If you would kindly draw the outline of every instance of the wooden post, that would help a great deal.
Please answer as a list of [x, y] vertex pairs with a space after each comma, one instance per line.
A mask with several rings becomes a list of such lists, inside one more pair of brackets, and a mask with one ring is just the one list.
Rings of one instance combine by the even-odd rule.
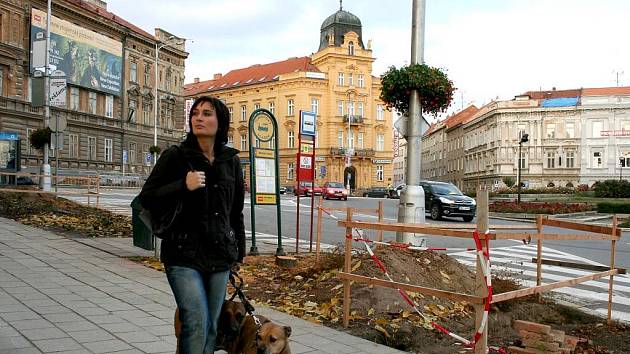
[[324, 198], [320, 196], [318, 204], [318, 215], [317, 224], [316, 245], [316, 265], [319, 265], [320, 259], [320, 243], [321, 239], [322, 221], [323, 211], [322, 200]]
[[[539, 286], [542, 284], [542, 238], [537, 238], [537, 274], [536, 285]], [[542, 234], [543, 225], [542, 221], [543, 217], [542, 215], [537, 215], [536, 224], [537, 234]], [[542, 300], [542, 294], [538, 293], [538, 299], [540, 303]]]
[[[349, 279], [343, 279], [344, 288], [343, 311], [343, 325], [346, 329], [349, 325], [350, 307], [350, 290], [351, 284]], [[345, 250], [344, 265], [344, 273], [351, 273], [351, 264], [352, 242], [352, 228], [346, 228]], [[346, 220], [350, 222], [352, 219], [352, 208], [347, 208], [347, 215]]]
[[[613, 291], [614, 275], [611, 274], [609, 278], [608, 306], [607, 321], [609, 325], [612, 323], [612, 303]], [[610, 268], [611, 270], [614, 269], [615, 265], [616, 240], [612, 238], [611, 243]], [[617, 216], [613, 214], [612, 227], [612, 236], [615, 236], [617, 234], [618, 220]]]
[[[378, 211], [378, 222], [381, 223], [383, 222], [384, 212], [384, 203], [383, 201], [379, 201]], [[377, 235], [377, 241], [382, 242], [383, 240], [383, 230], [378, 230]], [[375, 250], [378, 246], [378, 243], [375, 247]]]
[[[488, 230], [489, 224], [489, 214], [488, 191], [485, 187], [479, 187], [477, 194], [477, 233], [484, 234]], [[481, 265], [479, 255], [477, 255], [476, 268], [476, 278], [475, 295], [482, 297], [487, 297], [488, 292]], [[475, 347], [474, 353], [479, 354], [487, 354], [488, 323], [486, 325], [483, 332]], [[475, 314], [475, 328], [478, 329], [480, 327], [484, 312], [484, 304], [474, 304]], [[482, 247], [485, 252], [487, 250], [485, 241], [482, 241]]]

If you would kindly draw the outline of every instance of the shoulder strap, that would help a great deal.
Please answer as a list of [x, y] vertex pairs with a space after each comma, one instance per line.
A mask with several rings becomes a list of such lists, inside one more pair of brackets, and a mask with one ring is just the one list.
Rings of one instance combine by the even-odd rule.
[[180, 156], [186, 162], [188, 166], [190, 171], [195, 171], [194, 167], [192, 165], [189, 160], [185, 157], [185, 155], [182, 151], [180, 146], [178, 145], [173, 145]]

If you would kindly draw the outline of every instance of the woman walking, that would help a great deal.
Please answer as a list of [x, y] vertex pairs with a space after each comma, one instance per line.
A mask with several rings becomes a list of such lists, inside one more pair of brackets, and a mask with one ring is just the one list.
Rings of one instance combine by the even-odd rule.
[[163, 239], [161, 249], [161, 259], [165, 266], [166, 274], [179, 309], [182, 326], [180, 337], [180, 354], [214, 353], [218, 321], [225, 294], [231, 266], [242, 262], [245, 255], [245, 236], [243, 219], [244, 183], [238, 151], [226, 145], [229, 126], [229, 113], [227, 107], [218, 99], [211, 97], [200, 97], [193, 104], [189, 117], [189, 131], [184, 142], [165, 150], [161, 155], [140, 194], [140, 202], [155, 215], [172, 212], [180, 202], [181, 209], [175, 218], [173, 226]]

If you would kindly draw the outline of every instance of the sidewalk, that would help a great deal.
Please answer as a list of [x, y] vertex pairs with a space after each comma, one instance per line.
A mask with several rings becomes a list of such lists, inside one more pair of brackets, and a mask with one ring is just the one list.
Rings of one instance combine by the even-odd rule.
[[[131, 239], [70, 239], [0, 217], [0, 353], [22, 354], [33, 353], [174, 353], [176, 344], [172, 323], [175, 305], [165, 274], [119, 257], [133, 255], [149, 255], [153, 253], [133, 247]], [[308, 353], [404, 353], [339, 331], [305, 321], [265, 307], [257, 306], [257, 313], [270, 317], [277, 323], [292, 326], [291, 347], [293, 354]]]

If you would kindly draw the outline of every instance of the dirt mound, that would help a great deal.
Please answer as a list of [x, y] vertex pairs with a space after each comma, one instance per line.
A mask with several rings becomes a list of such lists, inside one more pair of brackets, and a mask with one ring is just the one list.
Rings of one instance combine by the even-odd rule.
[[35, 226], [72, 237], [132, 237], [130, 217], [114, 214], [105, 210], [84, 206], [78, 203], [46, 193], [19, 193], [1, 192], [0, 197], [0, 216], [18, 221], [24, 224]]

